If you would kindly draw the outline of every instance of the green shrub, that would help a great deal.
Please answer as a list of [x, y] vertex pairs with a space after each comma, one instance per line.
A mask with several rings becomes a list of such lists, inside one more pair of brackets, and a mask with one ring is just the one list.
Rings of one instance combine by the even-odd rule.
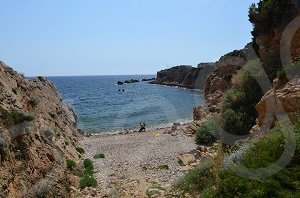
[[85, 153], [85, 150], [83, 148], [79, 147], [77, 147], [76, 150], [78, 153], [83, 154]]
[[17, 125], [22, 123], [26, 121], [31, 121], [33, 120], [33, 116], [30, 115], [23, 112], [19, 112], [15, 111], [10, 112], [4, 109], [0, 108], [0, 118], [3, 122], [6, 127], [12, 127], [13, 125]]
[[102, 153], [101, 153], [94, 155], [93, 159], [94, 158], [95, 159], [101, 159], [105, 158], [105, 155]]
[[228, 109], [223, 115], [223, 127], [225, 131], [231, 134], [236, 135], [243, 135], [248, 134], [249, 130], [252, 128], [253, 124], [253, 120], [250, 119], [246, 112], [240, 111], [235, 111], [231, 109]]
[[243, 135], [248, 134], [253, 125], [255, 125], [255, 121], [257, 117], [257, 114], [255, 106], [260, 100], [263, 95], [262, 90], [258, 81], [264, 86], [268, 84], [264, 82], [269, 80], [268, 79], [264, 72], [261, 64], [259, 60], [255, 59], [256, 60], [251, 60], [238, 72], [237, 77], [241, 82], [232, 89], [225, 92], [222, 105], [222, 113], [223, 119], [222, 123], [224, 130], [232, 134], [239, 135]]
[[85, 169], [94, 170], [93, 162], [89, 159], [85, 159], [83, 163], [84, 165], [84, 167]]
[[212, 144], [216, 139], [213, 129], [209, 122], [206, 123], [199, 128], [196, 133], [196, 143], [199, 144]]
[[224, 93], [223, 104], [222, 103], [223, 107], [224, 110], [231, 109], [238, 109], [241, 105], [245, 105], [246, 100], [246, 96], [245, 92], [242, 91], [238, 89], [231, 89]]
[[213, 185], [214, 181], [214, 176], [211, 168], [212, 166], [211, 162], [203, 162], [193, 169], [189, 171], [186, 175], [179, 179], [175, 186], [176, 188], [180, 190], [184, 193], [188, 193], [193, 194], [197, 192], [200, 192], [206, 188]]
[[282, 154], [284, 149], [284, 145], [287, 143], [283, 134], [291, 130], [294, 132], [296, 139], [296, 150], [294, 154], [293, 159], [286, 167], [267, 178], [263, 179], [255, 179], [255, 175], [249, 179], [242, 178], [232, 171], [233, 169], [224, 169], [219, 171], [219, 180], [217, 192], [219, 196], [230, 197], [240, 197], [241, 195], [244, 197], [299, 197], [300, 159], [300, 123], [298, 120], [290, 127], [288, 122], [280, 122], [264, 137], [252, 143], [253, 144], [243, 155], [239, 157], [240, 160], [235, 162], [234, 167], [241, 164], [250, 169], [266, 168], [278, 160]]
[[97, 180], [94, 178], [89, 176], [85, 176], [81, 178], [80, 183], [80, 188], [83, 189], [87, 187], [95, 187], [93, 188], [97, 187], [98, 183], [97, 185]]
[[73, 171], [76, 166], [76, 163], [72, 160], [67, 159], [66, 161], [67, 167], [70, 171]]

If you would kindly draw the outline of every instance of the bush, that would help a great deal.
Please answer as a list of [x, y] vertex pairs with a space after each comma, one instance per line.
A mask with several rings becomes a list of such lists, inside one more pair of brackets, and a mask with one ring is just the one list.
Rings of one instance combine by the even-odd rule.
[[249, 130], [252, 128], [253, 124], [246, 112], [240, 111], [235, 111], [231, 109], [228, 109], [223, 115], [223, 127], [225, 131], [231, 134], [236, 135], [243, 135], [248, 134]]
[[90, 170], [94, 170], [93, 162], [89, 159], [85, 159], [83, 163], [84, 164], [84, 168]]
[[290, 128], [289, 123], [281, 122], [276, 125], [274, 129], [270, 130], [267, 135], [263, 138], [254, 142], [252, 146], [245, 151], [243, 155], [239, 158], [240, 160], [235, 162], [235, 166], [241, 164], [250, 169], [264, 168], [272, 164], [279, 159], [283, 152], [285, 143], [287, 143], [282, 133], [287, 133], [287, 131], [293, 130], [296, 138], [296, 150], [292, 160], [286, 167], [269, 177], [262, 180], [260, 179], [255, 179], [255, 175], [253, 175], [254, 178], [247, 179], [240, 177], [230, 169], [225, 169], [220, 171], [219, 176], [220, 176], [217, 191], [220, 196], [229, 197], [239, 197], [241, 194], [244, 197], [298, 197], [299, 195], [300, 161], [300, 123], [298, 118], [297, 121]]
[[239, 109], [240, 106], [245, 105], [246, 99], [246, 94], [242, 90], [236, 89], [232, 89], [225, 92], [223, 100], [223, 110], [232, 109]]
[[33, 116], [30, 115], [23, 112], [19, 112], [15, 111], [10, 112], [4, 109], [0, 108], [0, 118], [3, 122], [6, 127], [12, 127], [13, 125], [17, 125], [22, 123], [26, 121], [31, 121], [33, 120]]
[[[186, 174], [183, 178], [180, 179], [176, 185], [176, 187], [186, 193], [201, 195], [201, 197], [285, 197], [299, 197], [300, 162], [300, 117], [299, 115], [292, 119], [292, 126], [285, 119], [281, 119], [272, 130], [268, 131], [265, 136], [259, 139], [254, 139], [240, 147], [241, 148], [228, 156], [223, 162], [220, 167], [216, 162], [211, 166], [210, 164], [200, 165]], [[255, 171], [259, 168], [265, 168], [275, 163], [283, 153], [285, 144], [290, 144], [284, 137], [284, 134], [292, 131], [295, 136], [296, 149], [291, 162], [285, 167], [281, 167], [282, 169], [268, 177], [264, 179], [256, 178]], [[240, 164], [254, 171], [250, 178], [244, 178], [237, 175], [235, 171]]]
[[199, 144], [212, 144], [216, 139], [214, 132], [214, 131], [211, 130], [213, 129], [211, 125], [210, 126], [208, 122], [206, 123], [199, 128], [196, 133], [196, 143]]
[[76, 163], [72, 160], [67, 159], [66, 161], [67, 167], [70, 171], [73, 171], [76, 166]]
[[263, 71], [262, 66], [258, 59], [250, 60], [238, 73], [236, 77], [241, 82], [232, 89], [225, 92], [222, 105], [222, 109], [223, 119], [222, 123], [224, 130], [232, 134], [239, 135], [243, 135], [248, 134], [254, 124], [257, 117], [257, 114], [255, 106], [260, 100], [263, 95], [262, 90], [258, 81], [265, 86], [266, 85], [265, 81], [268, 81], [268, 78]]
[[97, 185], [97, 180], [95, 178], [88, 176], [83, 176], [85, 177], [81, 178], [80, 183], [80, 188], [83, 189], [87, 187], [95, 187], [93, 188], [97, 187], [98, 183]]
[[93, 159], [94, 158], [95, 159], [101, 159], [105, 158], [105, 155], [102, 153], [101, 153], [94, 155]]
[[186, 175], [179, 179], [175, 186], [178, 189], [186, 193], [194, 194], [195, 193], [200, 192], [206, 188], [213, 185], [214, 181], [214, 177], [213, 173], [211, 169], [212, 165], [211, 162], [204, 162], [199, 165], [193, 169], [189, 171]]
[[83, 154], [85, 153], [85, 150], [83, 148], [79, 147], [77, 147], [76, 150], [78, 153]]

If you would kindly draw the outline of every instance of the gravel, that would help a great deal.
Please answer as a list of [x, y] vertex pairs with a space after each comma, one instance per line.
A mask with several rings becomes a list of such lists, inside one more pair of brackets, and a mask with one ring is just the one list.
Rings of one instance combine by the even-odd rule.
[[[171, 134], [164, 133], [171, 130], [170, 128], [154, 130], [142, 133], [123, 134], [113, 135], [97, 135], [90, 137], [85, 137], [81, 142], [81, 146], [86, 150], [85, 158], [93, 159], [96, 172], [95, 176], [99, 184], [104, 188], [110, 188], [115, 181], [129, 181], [135, 179], [141, 183], [156, 181], [160, 183], [164, 186], [171, 186], [179, 177], [183, 175], [183, 167], [180, 166], [178, 162], [178, 156], [182, 154], [187, 153], [196, 148], [195, 142], [193, 137], [188, 137], [184, 135], [181, 129], [186, 126], [181, 126]], [[93, 156], [102, 152], [106, 157], [103, 159], [94, 159]], [[160, 165], [167, 165], [170, 169], [159, 169]], [[143, 189], [147, 187], [139, 187]]]

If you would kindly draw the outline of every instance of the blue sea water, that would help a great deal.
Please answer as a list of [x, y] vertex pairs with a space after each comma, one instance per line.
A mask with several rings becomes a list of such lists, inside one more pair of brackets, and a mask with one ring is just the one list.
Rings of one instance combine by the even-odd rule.
[[[144, 82], [131, 84], [117, 85], [117, 81], [122, 81], [130, 79], [139, 79], [156, 77], [153, 75], [137, 75], [133, 76], [93, 76], [71, 77], [48, 77], [54, 83], [61, 94], [65, 102], [73, 106], [78, 116], [78, 128], [95, 133], [109, 133], [120, 132], [126, 130], [139, 130], [139, 122], [145, 122], [148, 128], [154, 128], [166, 126], [176, 122], [186, 122], [192, 119], [192, 112], [195, 105], [203, 104], [204, 100], [201, 91], [197, 91], [186, 89], [155, 85]], [[117, 90], [124, 89], [124, 92]]]

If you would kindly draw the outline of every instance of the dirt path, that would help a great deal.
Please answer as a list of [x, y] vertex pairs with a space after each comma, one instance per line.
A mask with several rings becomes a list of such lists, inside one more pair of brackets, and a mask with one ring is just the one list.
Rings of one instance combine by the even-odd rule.
[[[95, 136], [86, 138], [81, 141], [81, 145], [86, 150], [85, 158], [93, 159], [95, 168], [95, 176], [100, 186], [106, 189], [112, 197], [153, 197], [161, 195], [182, 175], [186, 168], [181, 166], [178, 162], [178, 156], [187, 153], [196, 148], [193, 138], [185, 136], [181, 130], [182, 126], [171, 134], [165, 133], [171, 129], [163, 129], [151, 131], [143, 133], [137, 133], [120, 135], [100, 136]], [[93, 156], [99, 153], [105, 154], [105, 159], [94, 159]]]

